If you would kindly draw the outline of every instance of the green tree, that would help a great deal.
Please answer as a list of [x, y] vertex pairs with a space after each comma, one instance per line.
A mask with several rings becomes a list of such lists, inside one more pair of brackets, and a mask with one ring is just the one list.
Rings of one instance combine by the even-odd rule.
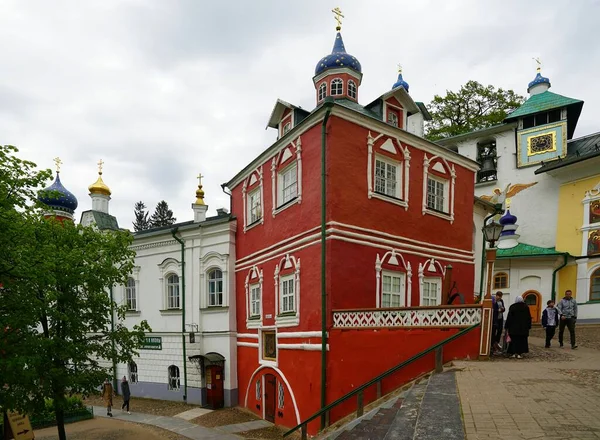
[[154, 212], [150, 218], [150, 223], [152, 228], [171, 225], [175, 223], [177, 219], [173, 215], [172, 209], [170, 210], [167, 202], [163, 200], [157, 204]]
[[149, 217], [148, 219], [149, 214], [146, 209], [147, 209], [146, 205], [141, 201], [135, 202], [134, 210], [135, 220], [133, 223], [134, 229], [136, 232], [146, 230], [151, 228]]
[[433, 141], [470, 132], [476, 130], [485, 128], [502, 123], [508, 114], [524, 103], [524, 98], [511, 90], [497, 89], [493, 85], [484, 86], [478, 82], [471, 80], [461, 87], [458, 92], [447, 91], [444, 97], [435, 95], [428, 108], [433, 120], [427, 122], [425, 138]]

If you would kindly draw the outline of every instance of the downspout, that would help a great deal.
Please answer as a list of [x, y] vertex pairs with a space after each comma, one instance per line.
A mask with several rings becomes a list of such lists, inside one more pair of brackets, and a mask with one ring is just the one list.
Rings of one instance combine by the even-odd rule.
[[563, 268], [567, 265], [568, 253], [563, 253], [562, 255], [563, 257], [563, 261], [562, 265], [555, 269], [552, 274], [552, 281], [551, 296], [551, 300], [555, 302], [556, 298], [556, 291], [555, 293], [556, 285], [556, 278], [557, 272]]
[[185, 301], [186, 295], [185, 286], [185, 249], [184, 242], [180, 238], [176, 236], [177, 230], [178, 232], [178, 227], [174, 227], [171, 231], [173, 238], [180, 243], [181, 247], [182, 281], [182, 332], [183, 358], [184, 384], [184, 393], [183, 398], [184, 402], [187, 402], [187, 378], [186, 345], [185, 322], [186, 311], [185, 310]]
[[115, 358], [115, 353], [114, 330], [114, 306], [113, 293], [113, 289], [112, 284], [109, 289], [110, 294], [111, 306], [111, 339], [112, 355], [113, 377], [113, 392], [118, 394], [118, 383], [116, 375], [117, 375], [117, 366]]
[[[321, 312], [322, 316], [321, 331], [321, 408], [326, 407], [326, 385], [327, 337], [326, 282], [326, 133], [326, 127], [333, 105], [331, 98], [326, 98], [324, 105], [326, 109], [321, 129], [321, 227]], [[321, 429], [325, 429], [326, 419], [325, 413], [321, 418]]]
[[222, 184], [221, 186], [222, 190], [225, 194], [229, 196], [230, 202], [229, 214], [230, 213], [232, 213], [232, 196], [231, 192], [228, 192], [224, 190], [228, 187], [226, 187], [226, 184]]

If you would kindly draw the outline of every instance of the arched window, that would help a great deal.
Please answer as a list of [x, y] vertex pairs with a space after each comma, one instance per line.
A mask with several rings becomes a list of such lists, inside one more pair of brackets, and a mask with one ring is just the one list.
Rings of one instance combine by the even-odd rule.
[[494, 289], [503, 289], [508, 288], [509, 283], [508, 282], [508, 274], [504, 272], [499, 272], [501, 273], [496, 273], [494, 276]]
[[343, 80], [339, 78], [338, 78], [331, 80], [331, 94], [332, 96], [341, 95], [343, 94]]
[[348, 82], [348, 96], [352, 98], [356, 99], [357, 93], [357, 89], [356, 84], [354, 81], [350, 80]]
[[324, 81], [319, 87], [318, 94], [318, 100], [320, 101], [324, 99], [327, 95], [327, 85]]
[[179, 369], [176, 365], [172, 365], [168, 367], [168, 389], [178, 391], [180, 388], [180, 376]]
[[590, 278], [590, 301], [600, 301], [600, 268], [597, 268], [592, 274]]
[[126, 290], [126, 301], [127, 309], [133, 311], [137, 310], [136, 284], [135, 280], [131, 277], [127, 279]]
[[128, 369], [129, 381], [131, 383], [137, 383], [138, 381], [138, 368], [135, 362], [131, 361], [128, 365]]
[[209, 272], [208, 277], [208, 282], [209, 306], [223, 306], [223, 272], [219, 269], [214, 269]]
[[167, 309], [176, 309], [180, 308], [179, 280], [179, 276], [175, 274], [172, 274], [167, 277]]

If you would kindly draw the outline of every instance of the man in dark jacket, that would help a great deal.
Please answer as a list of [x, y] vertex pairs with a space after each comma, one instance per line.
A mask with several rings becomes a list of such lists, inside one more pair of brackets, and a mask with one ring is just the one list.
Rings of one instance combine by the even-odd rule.
[[131, 414], [130, 411], [129, 403], [130, 397], [130, 391], [129, 384], [125, 375], [122, 380], [121, 386], [121, 390], [123, 398], [122, 411], [126, 408], [127, 414]]
[[577, 346], [576, 344], [575, 327], [578, 309], [576, 300], [572, 296], [572, 290], [565, 290], [565, 297], [558, 303], [557, 308], [560, 316], [559, 333], [559, 346], [563, 348], [563, 338], [565, 326], [569, 329], [571, 348], [576, 350]]

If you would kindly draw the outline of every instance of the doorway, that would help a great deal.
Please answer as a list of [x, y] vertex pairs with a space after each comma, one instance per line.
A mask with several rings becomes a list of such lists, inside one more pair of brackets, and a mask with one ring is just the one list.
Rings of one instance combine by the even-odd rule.
[[264, 406], [265, 408], [265, 420], [275, 423], [275, 416], [276, 394], [276, 379], [274, 375], [270, 374], [265, 374]]
[[216, 365], [211, 365], [206, 367], [207, 407], [214, 409], [218, 409], [224, 407], [224, 390], [223, 367]]
[[532, 323], [537, 323], [540, 321], [541, 309], [541, 295], [539, 292], [532, 290], [524, 292], [522, 296], [525, 303], [529, 308], [532, 319]]

